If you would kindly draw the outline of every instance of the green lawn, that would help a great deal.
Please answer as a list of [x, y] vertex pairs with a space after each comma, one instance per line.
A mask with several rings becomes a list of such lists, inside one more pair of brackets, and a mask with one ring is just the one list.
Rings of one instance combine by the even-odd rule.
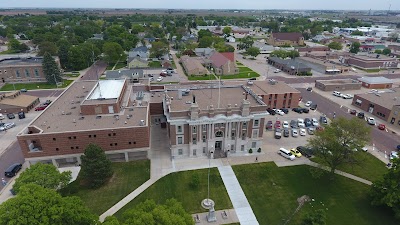
[[368, 73], [378, 73], [382, 70], [378, 69], [364, 69], [366, 70], [362, 70]]
[[[79, 187], [77, 193], [71, 194], [72, 195], [80, 197], [86, 206], [95, 214], [100, 215], [137, 188], [149, 179], [150, 179], [150, 160], [142, 160], [140, 161], [125, 162], [117, 163], [113, 163], [112, 165], [114, 169], [114, 175], [107, 184], [103, 186], [98, 189], [91, 189], [83, 187]], [[71, 187], [78, 185], [81, 179], [79, 178], [68, 186]]]
[[56, 87], [56, 85], [43, 82], [39, 83], [16, 83], [13, 85], [14, 84], [5, 84], [0, 90], [1, 91], [10, 91], [14, 90], [14, 86], [15, 84], [15, 90], [28, 89], [26, 90], [43, 89], [47, 89], [64, 88], [70, 85], [73, 81], [74, 80], [63, 80], [63, 85], [59, 87]]
[[148, 63], [149, 67], [152, 68], [161, 68], [162, 66], [160, 62], [158, 61], [152, 61]]
[[392, 211], [388, 208], [371, 206], [368, 196], [369, 186], [335, 174], [333, 181], [327, 175], [317, 179], [312, 178], [310, 172], [311, 167], [304, 165], [279, 168], [273, 163], [261, 163], [259, 164], [254, 164], [234, 166], [233, 169], [260, 224], [283, 224], [290, 216], [298, 206], [297, 199], [305, 194], [316, 200], [305, 204], [301, 210], [294, 216], [289, 224], [300, 224], [305, 214], [317, 209], [325, 209], [327, 217], [326, 224], [335, 224], [340, 225], [344, 224], [373, 225], [380, 224], [391, 225], [400, 224], [394, 218]]
[[255, 72], [251, 69], [245, 66], [243, 66], [243, 64], [240, 65], [237, 63], [239, 70], [239, 74], [229, 75], [222, 76], [221, 79], [246, 79], [255, 77], [259, 77], [259, 74]]
[[[115, 215], [120, 219], [124, 212], [132, 208], [147, 199], [153, 199], [156, 203], [163, 204], [167, 199], [174, 198], [181, 202], [186, 211], [192, 214], [206, 211], [201, 206], [201, 201], [207, 197], [207, 179], [208, 169], [201, 169], [203, 170], [188, 171], [173, 173], [163, 177], [120, 210]], [[216, 210], [233, 208], [226, 190], [217, 168], [212, 168], [210, 175], [210, 198], [215, 201], [215, 208]], [[197, 188], [191, 188], [190, 183], [194, 174], [197, 174], [199, 178], [199, 184]]]
[[120, 69], [125, 67], [128, 65], [124, 62], [118, 62], [117, 64], [111, 63], [113, 64], [108, 64], [107, 68], [105, 69], [108, 70], [112, 70], [115, 64], [115, 66], [114, 70]]
[[[356, 158], [360, 160], [360, 163], [356, 165], [349, 165], [347, 164], [339, 166], [338, 169], [339, 170], [346, 172], [373, 182], [374, 181], [381, 178], [388, 170], [385, 164], [381, 161], [372, 155], [371, 154], [360, 151], [359, 151], [354, 154], [356, 154]], [[322, 160], [316, 157], [310, 159], [315, 162], [320, 163], [322, 162]]]
[[80, 73], [71, 73], [67, 74], [63, 74], [63, 76], [74, 78], [80, 76]]
[[237, 66], [244, 66], [241, 62], [237, 61], [236, 62]]
[[196, 80], [216, 80], [215, 76], [212, 74], [209, 75], [197, 76], [192, 75], [188, 77], [188, 80], [193, 80], [191, 81]]

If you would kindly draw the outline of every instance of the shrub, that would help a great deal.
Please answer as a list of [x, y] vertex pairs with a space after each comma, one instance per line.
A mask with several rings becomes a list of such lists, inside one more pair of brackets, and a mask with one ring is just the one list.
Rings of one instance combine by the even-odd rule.
[[252, 152], [253, 154], [253, 150], [250, 148], [248, 152], [251, 154]]
[[261, 152], [261, 148], [258, 148], [258, 151], [256, 152], [260, 153]]
[[198, 188], [200, 183], [200, 179], [198, 173], [193, 173], [192, 178], [191, 176], [191, 180], [189, 184], [189, 185], [192, 189], [196, 189]]

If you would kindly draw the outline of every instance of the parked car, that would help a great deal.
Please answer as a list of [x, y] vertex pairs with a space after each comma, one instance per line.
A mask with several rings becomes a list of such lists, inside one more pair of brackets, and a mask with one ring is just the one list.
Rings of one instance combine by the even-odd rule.
[[321, 124], [328, 124], [327, 118], [324, 116], [320, 116], [320, 120]]
[[313, 104], [310, 106], [310, 110], [316, 110], [317, 108], [317, 104]]
[[291, 128], [298, 128], [297, 121], [295, 120], [291, 120], [290, 125]]
[[286, 108], [281, 108], [280, 110], [284, 112], [286, 114], [290, 113], [288, 112], [290, 111]]
[[400, 152], [400, 145], [397, 145], [396, 149], [397, 147], [397, 151], [398, 149]]
[[298, 137], [298, 131], [299, 130], [295, 129], [290, 130], [292, 131], [292, 137]]
[[273, 128], [273, 122], [272, 121], [268, 121], [266, 127], [267, 130], [272, 130]]
[[282, 71], [280, 69], [276, 69], [274, 72], [274, 73], [278, 73]]
[[24, 119], [25, 117], [25, 112], [21, 111], [22, 112], [18, 112], [18, 115], [19, 119]]
[[367, 121], [369, 125], [375, 125], [376, 123], [374, 118], [372, 117], [368, 117]]
[[297, 121], [297, 124], [299, 128], [304, 128], [305, 126], [304, 120], [301, 118], [300, 117]]
[[44, 110], [47, 106], [45, 105], [41, 105], [37, 107], [36, 106], [35, 111], [40, 111]]
[[289, 151], [296, 157], [299, 158], [303, 155], [297, 150], [298, 149], [293, 148]]
[[309, 91], [312, 91], [312, 87], [309, 87], [305, 90]]
[[285, 137], [289, 137], [290, 136], [289, 129], [284, 129], [283, 132], [283, 136]]
[[350, 111], [351, 116], [352, 115], [356, 115], [357, 113], [357, 111], [353, 109], [351, 110]]
[[379, 124], [378, 127], [380, 130], [385, 130], [386, 128], [387, 127], [383, 124]]
[[305, 108], [301, 108], [302, 113], [309, 113], [309, 109]]
[[15, 123], [5, 123], [3, 127], [5, 127], [3, 128], [7, 130], [12, 128], [16, 126]]
[[274, 109], [274, 110], [276, 113], [277, 114], [282, 116], [286, 114], [281, 110], [279, 109]]
[[14, 119], [15, 117], [16, 116], [12, 113], [8, 113], [7, 115], [8, 119]]
[[280, 148], [278, 152], [278, 154], [279, 154], [284, 157], [288, 159], [293, 160], [295, 159], [295, 156], [289, 151], [283, 148]]
[[308, 158], [312, 157], [312, 153], [313, 153], [312, 149], [304, 146], [298, 146], [296, 149], [304, 156]]
[[160, 76], [165, 77], [168, 75], [166, 72], [162, 72], [161, 71]]
[[307, 101], [305, 104], [306, 107], [310, 107], [312, 103], [312, 101]]
[[52, 101], [51, 100], [47, 100], [42, 104], [47, 106], [50, 105]]
[[284, 129], [289, 128], [289, 125], [288, 121], [283, 121], [282, 126]]
[[315, 128], [311, 127], [307, 128], [307, 130], [309, 135], [314, 135], [315, 131]]
[[341, 97], [341, 93], [337, 91], [335, 91], [334, 90], [333, 95], [337, 97]]
[[21, 170], [22, 166], [23, 165], [19, 163], [15, 163], [17, 164], [14, 164], [9, 167], [5, 170], [5, 174], [3, 174], [7, 177], [11, 177], [10, 178], [15, 176], [18, 172], [19, 171]]
[[0, 120], [1, 120], [5, 119], [4, 115], [0, 113]]
[[318, 120], [315, 118], [313, 118], [311, 119], [312, 125], [316, 127], [317, 126], [319, 126]]
[[392, 160], [396, 158], [396, 159], [399, 158], [398, 152], [394, 151], [393, 150], [390, 154], [390, 160]]
[[268, 108], [267, 111], [270, 115], [276, 115], [276, 112], [272, 109]]
[[306, 129], [304, 128], [300, 128], [299, 130], [300, 136], [305, 136], [306, 134]]
[[158, 77], [157, 80], [159, 82], [161, 82], [163, 79], [163, 77]]
[[342, 94], [341, 98], [342, 97], [344, 99], [352, 99], [353, 97], [353, 95], [349, 94]]
[[291, 110], [300, 114], [303, 113], [302, 109], [300, 108], [294, 108]]
[[252, 81], [257, 80], [254, 76], [253, 78], [249, 78], [248, 80]]
[[172, 68], [167, 68], [166, 71], [169, 72], [174, 73], [176, 71]]
[[19, 91], [23, 92], [27, 92], [27, 89], [22, 89]]
[[310, 118], [305, 118], [304, 121], [305, 127], [309, 127], [312, 126], [312, 123]]
[[358, 118], [363, 119], [364, 119], [364, 113], [363, 112], [359, 112], [357, 115]]
[[282, 133], [281, 129], [277, 128], [275, 130], [275, 134], [274, 135], [275, 139], [281, 139], [282, 135]]
[[274, 125], [275, 130], [277, 128], [281, 128], [281, 122], [280, 121], [276, 121]]

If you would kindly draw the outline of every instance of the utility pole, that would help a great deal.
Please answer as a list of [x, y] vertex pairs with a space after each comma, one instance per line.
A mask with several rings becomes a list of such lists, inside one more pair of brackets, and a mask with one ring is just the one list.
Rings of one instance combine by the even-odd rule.
[[58, 87], [57, 82], [57, 80], [55, 74], [53, 74], [54, 79], [55, 81], [56, 87]]

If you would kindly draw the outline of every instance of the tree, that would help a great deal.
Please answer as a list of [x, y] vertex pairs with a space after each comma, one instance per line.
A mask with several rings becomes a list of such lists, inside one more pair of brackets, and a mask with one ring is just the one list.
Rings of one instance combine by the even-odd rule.
[[47, 225], [58, 225], [71, 224], [90, 225], [99, 224], [97, 216], [93, 214], [86, 208], [81, 200], [77, 197], [63, 197], [54, 190], [44, 188], [36, 184], [29, 184], [22, 186], [17, 196], [8, 200], [0, 205], [0, 224], [36, 225], [34, 224]]
[[61, 82], [62, 81], [59, 68], [54, 59], [50, 54], [51, 53], [45, 53], [42, 63], [43, 71], [45, 75], [48, 84], [57, 84], [57, 82]]
[[60, 173], [55, 166], [51, 164], [46, 164], [38, 163], [33, 165], [29, 168], [23, 172], [21, 174], [16, 180], [13, 186], [13, 190], [18, 193], [21, 187], [27, 184], [32, 183], [36, 184], [45, 188], [52, 189], [56, 190], [64, 187], [68, 184], [71, 179], [71, 172], [67, 171]]
[[270, 55], [271, 57], [275, 57], [273, 56], [284, 59], [287, 58], [287, 52], [284, 50], [275, 50], [271, 52]]
[[222, 29], [224, 30], [222, 30], [225, 35], [230, 35], [232, 32], [232, 28], [228, 26], [227, 26]]
[[51, 54], [53, 56], [57, 55], [57, 51], [58, 51], [56, 44], [52, 42], [46, 41], [39, 43], [39, 51], [38, 55], [41, 56], [42, 56], [47, 52]]
[[57, 53], [60, 60], [61, 67], [64, 69], [67, 69], [68, 65], [69, 51], [71, 46], [69, 42], [67, 40], [63, 39], [58, 42], [58, 44], [59, 48]]
[[156, 204], [153, 200], [148, 200], [138, 205], [134, 208], [125, 212], [123, 215], [124, 225], [140, 225], [145, 224], [152, 225], [150, 224], [165, 225], [173, 224], [176, 225], [184, 225], [195, 224], [190, 214], [187, 213], [179, 202], [174, 199], [170, 199], [166, 201], [165, 205]]
[[168, 53], [168, 44], [165, 43], [160, 41], [157, 41], [152, 43], [152, 46], [150, 50], [150, 54], [153, 58], [154, 57], [158, 58]]
[[302, 225], [325, 225], [326, 223], [326, 214], [324, 210], [323, 209], [319, 209], [307, 214], [303, 220], [301, 224]]
[[86, 148], [84, 153], [81, 157], [82, 164], [81, 165], [81, 174], [83, 178], [87, 183], [88, 186], [92, 188], [97, 188], [104, 184], [112, 175], [113, 173], [111, 162], [107, 157], [104, 151], [98, 146], [94, 144], [89, 144]]
[[11, 40], [10, 38], [8, 45], [8, 49], [16, 53], [27, 52], [25, 51], [29, 50], [29, 48], [26, 44], [22, 43], [21, 43], [17, 40], [13, 38]]
[[299, 52], [295, 50], [292, 50], [287, 52], [287, 57], [291, 58], [292, 59], [293, 59], [300, 56]]
[[343, 47], [341, 43], [337, 42], [331, 42], [328, 46], [329, 48], [337, 50], [341, 50]]
[[337, 167], [344, 164], [351, 164], [353, 165], [358, 163], [358, 158], [353, 154], [355, 153], [354, 149], [360, 149], [366, 145], [370, 138], [371, 129], [365, 125], [365, 123], [357, 118], [353, 118], [349, 120], [343, 117], [339, 117], [332, 121], [333, 122], [325, 127], [324, 131], [316, 132], [314, 137], [310, 138], [308, 141], [309, 146], [314, 150], [316, 156], [322, 160], [322, 164], [327, 165], [330, 169], [331, 175], [333, 175]]
[[254, 43], [254, 41], [252, 37], [251, 36], [247, 36], [241, 39], [241, 43], [238, 46], [239, 49], [247, 49], [251, 47], [252, 47], [252, 46]]
[[382, 50], [377, 49], [377, 50], [374, 51], [374, 53], [378, 54], [382, 54]]
[[360, 44], [359, 42], [353, 42], [351, 46], [350, 45], [350, 50], [348, 50], [352, 53], [356, 54], [361, 50], [359, 49], [361, 45]]
[[386, 48], [382, 50], [382, 54], [386, 55], [390, 55], [391, 53], [391, 49], [387, 48]]
[[383, 178], [373, 183], [370, 190], [370, 195], [372, 198], [372, 205], [385, 205], [391, 208], [395, 213], [396, 218], [400, 219], [400, 169], [399, 171], [400, 165], [400, 159], [393, 159], [391, 168], [388, 171], [383, 177]]
[[127, 29], [131, 29], [132, 28], [132, 24], [129, 20], [125, 20], [123, 23], [123, 26]]
[[118, 220], [115, 216], [108, 216], [108, 218], [107, 216], [102, 224], [103, 225], [120, 225], [119, 221]]
[[365, 34], [361, 31], [357, 30], [355, 31], [354, 31], [350, 34], [353, 36], [362, 36]]
[[247, 49], [246, 53], [254, 58], [258, 55], [260, 54], [260, 52], [259, 48], [255, 47], [251, 47]]
[[207, 36], [212, 37], [212, 35], [211, 31], [207, 30], [202, 30], [198, 31], [198, 38], [199, 40], [204, 37]]
[[103, 46], [103, 53], [104, 51], [106, 61], [110, 63], [114, 63], [121, 59], [124, 53], [124, 51], [120, 44], [119, 44], [115, 42], [105, 42]]
[[206, 37], [202, 37], [199, 41], [199, 43], [198, 47], [200, 48], [204, 48], [211, 47], [213, 43], [213, 38], [209, 36], [204, 36]]

